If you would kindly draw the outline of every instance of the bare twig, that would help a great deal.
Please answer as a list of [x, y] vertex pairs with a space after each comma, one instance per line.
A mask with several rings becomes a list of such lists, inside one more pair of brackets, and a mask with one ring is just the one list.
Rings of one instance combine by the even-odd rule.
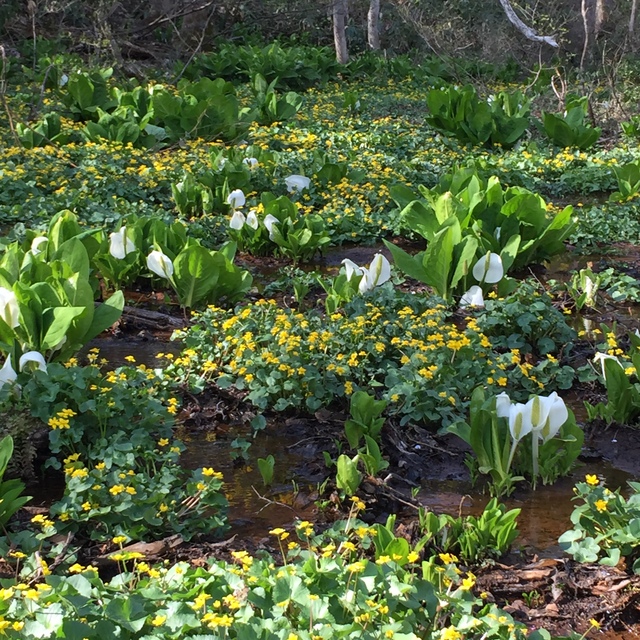
[[165, 14], [157, 18], [151, 22], [137, 29], [132, 30], [132, 34], [149, 31], [167, 22], [171, 22], [178, 18], [209, 8], [214, 4], [214, 0], [211, 0], [197, 4], [199, 6], [190, 5], [186, 8], [171, 14]]
[[30, 108], [28, 121], [33, 120], [38, 112], [43, 102], [44, 98], [44, 94], [46, 90], [46, 86], [50, 72], [54, 68], [55, 64], [50, 64], [45, 71], [44, 79], [41, 84], [39, 96], [37, 103], [32, 102]]
[[173, 82], [174, 85], [181, 79], [186, 70], [200, 50], [204, 41], [207, 31], [214, 14], [216, 7], [212, 6], [204, 25], [202, 29], [201, 36], [197, 45], [194, 49], [192, 53], [189, 58], [180, 72], [176, 77]]
[[17, 147], [21, 147], [23, 146], [15, 129], [11, 112], [6, 98], [7, 86], [6, 76], [7, 74], [7, 63], [6, 52], [4, 46], [0, 44], [0, 54], [2, 58], [2, 67], [0, 75], [0, 99], [3, 105], [3, 107], [7, 116], [10, 129], [15, 141]]
[[283, 507], [285, 507], [290, 510], [295, 512], [295, 509], [290, 505], [277, 501], [271, 500], [262, 495], [256, 490], [253, 485], [251, 488], [259, 499], [264, 501], [267, 503], [257, 512], [259, 513], [266, 508], [271, 505], [277, 505]]

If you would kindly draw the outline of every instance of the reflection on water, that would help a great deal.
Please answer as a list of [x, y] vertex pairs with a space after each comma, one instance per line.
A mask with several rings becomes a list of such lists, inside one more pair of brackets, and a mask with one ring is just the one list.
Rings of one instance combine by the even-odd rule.
[[137, 364], [143, 364], [150, 367], [159, 366], [159, 361], [156, 356], [160, 353], [171, 353], [175, 355], [179, 354], [181, 349], [180, 341], [171, 342], [167, 339], [144, 339], [128, 337], [118, 338], [109, 337], [97, 338], [88, 343], [78, 356], [81, 362], [91, 348], [96, 348], [100, 349], [100, 358], [104, 358], [108, 361], [109, 369], [131, 364], [125, 360], [127, 356], [134, 356]]
[[[272, 528], [289, 526], [295, 518], [312, 519], [314, 510], [313, 498], [308, 495], [316, 489], [319, 478], [310, 471], [308, 461], [288, 449], [292, 441], [269, 429], [258, 434], [249, 451], [250, 463], [235, 468], [230, 458], [230, 446], [228, 440], [208, 441], [199, 438], [187, 443], [188, 450], [183, 454], [183, 463], [189, 467], [212, 466], [224, 473], [226, 492], [231, 505], [230, 515], [233, 531], [246, 536], [256, 535], [263, 536]], [[574, 484], [584, 479], [585, 470], [579, 467], [573, 474], [549, 486], [542, 485], [535, 491], [518, 491], [505, 502], [507, 507], [522, 509], [517, 523], [520, 535], [516, 543], [538, 552], [557, 552], [557, 538], [571, 526], [570, 516], [576, 503], [572, 501]], [[416, 499], [433, 512], [455, 515], [479, 515], [491, 497], [472, 487], [468, 481], [449, 480], [445, 481], [430, 480], [424, 483]], [[605, 463], [589, 463], [588, 472], [604, 477], [610, 488], [624, 487], [632, 475], [616, 469]], [[273, 486], [265, 489], [255, 461], [273, 454], [276, 460]], [[307, 499], [296, 498], [293, 482], [302, 489]], [[270, 505], [261, 495], [275, 503]], [[283, 503], [288, 506], [278, 505], [274, 502]]]

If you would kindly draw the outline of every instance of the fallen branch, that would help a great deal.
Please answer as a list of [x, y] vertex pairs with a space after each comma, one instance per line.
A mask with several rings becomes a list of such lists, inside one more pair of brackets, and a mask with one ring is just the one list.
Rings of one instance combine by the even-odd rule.
[[508, 19], [526, 38], [532, 41], [545, 43], [555, 48], [559, 46], [554, 36], [540, 36], [530, 27], [523, 22], [516, 13], [508, 0], [500, 0], [500, 3]]

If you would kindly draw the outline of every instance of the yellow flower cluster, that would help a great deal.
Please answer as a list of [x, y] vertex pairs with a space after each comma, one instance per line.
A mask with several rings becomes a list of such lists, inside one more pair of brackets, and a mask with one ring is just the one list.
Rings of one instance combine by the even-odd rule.
[[60, 411], [54, 416], [49, 419], [48, 424], [52, 429], [62, 429], [62, 430], [70, 428], [70, 420], [68, 419], [78, 414], [76, 412], [67, 408]]

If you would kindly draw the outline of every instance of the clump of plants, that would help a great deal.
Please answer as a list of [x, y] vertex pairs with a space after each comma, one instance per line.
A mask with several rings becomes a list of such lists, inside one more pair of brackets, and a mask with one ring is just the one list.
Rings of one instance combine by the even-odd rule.
[[273, 301], [260, 301], [229, 311], [212, 307], [197, 315], [195, 326], [177, 335], [188, 348], [171, 368], [172, 374], [198, 389], [209, 383], [244, 391], [247, 400], [260, 408], [269, 407], [279, 412], [294, 407], [315, 411], [359, 390], [376, 389], [389, 404], [389, 413], [399, 415], [403, 424], [411, 420], [445, 424], [455, 421], [465, 410], [473, 388], [479, 384], [488, 384], [497, 391], [509, 385], [515, 395], [527, 394], [552, 383], [562, 371], [560, 365], [547, 359], [537, 365], [522, 361], [520, 354], [493, 351], [489, 338], [482, 333], [472, 317], [462, 328], [450, 322], [448, 310], [434, 298], [426, 299], [396, 291], [387, 283], [353, 299], [340, 310], [327, 316], [314, 309], [299, 311], [281, 308]]
[[131, 540], [154, 539], [177, 533], [187, 540], [198, 533], [212, 533], [222, 531], [226, 525], [226, 500], [222, 492], [222, 475], [210, 468], [186, 471], [179, 464], [179, 455], [184, 446], [171, 435], [180, 402], [168, 392], [161, 370], [153, 370], [143, 366], [128, 366], [104, 373], [100, 369], [98, 352], [94, 350], [89, 353], [90, 366], [80, 367], [74, 359], [64, 364], [50, 363], [45, 371], [37, 371], [31, 376], [18, 378], [22, 386], [19, 396], [10, 384], [1, 388], [3, 413], [26, 410], [49, 426], [50, 466], [63, 469], [66, 484], [63, 498], [52, 506], [48, 529], [60, 532], [74, 531], [102, 541], [111, 536], [122, 535]]
[[585, 402], [588, 416], [590, 420], [602, 418], [608, 423], [617, 422], [621, 424], [632, 424], [636, 422], [640, 412], [640, 384], [637, 380], [640, 363], [640, 337], [635, 331], [628, 334], [629, 347], [626, 351], [622, 348], [616, 333], [615, 325], [610, 328], [603, 324], [599, 332], [607, 341], [599, 344], [593, 360], [597, 371], [601, 374], [607, 393], [607, 403], [600, 402], [595, 405]]
[[584, 436], [582, 429], [576, 424], [574, 414], [568, 410], [564, 402], [555, 392], [547, 396], [534, 395], [525, 403], [514, 403], [504, 391], [496, 397], [486, 397], [483, 389], [479, 388], [474, 391], [471, 402], [469, 423], [459, 422], [449, 427], [449, 431], [463, 439], [472, 449], [474, 455], [467, 458], [467, 464], [475, 481], [479, 475], [488, 475], [491, 479], [489, 489], [493, 496], [509, 495], [515, 489], [515, 483], [529, 479], [534, 489], [540, 476], [544, 484], [552, 483], [559, 477], [568, 474], [581, 452]]
[[559, 353], [568, 354], [576, 337], [576, 332], [567, 323], [565, 315], [555, 307], [552, 298], [542, 289], [538, 283], [525, 281], [519, 283], [514, 291], [501, 298], [489, 296], [484, 302], [484, 308], [474, 312], [479, 328], [490, 338], [494, 348], [516, 350], [523, 354], [549, 355]]
[[421, 507], [418, 516], [422, 537], [416, 546], [440, 553], [440, 560], [446, 555], [455, 563], [459, 559], [466, 564], [477, 563], [489, 558], [499, 558], [507, 552], [518, 535], [517, 520], [521, 510], [517, 509], [508, 510], [493, 497], [479, 516], [456, 517], [445, 514], [438, 515]]
[[502, 91], [486, 100], [481, 100], [477, 95], [475, 88], [469, 85], [459, 88], [452, 86], [443, 89], [431, 89], [427, 95], [427, 103], [431, 115], [427, 118], [427, 122], [440, 131], [452, 134], [464, 143], [498, 145], [505, 147], [511, 147], [523, 136], [529, 125], [530, 101], [519, 91], [512, 93]]
[[16, 579], [4, 581], [0, 610], [3, 631], [8, 638], [35, 637], [46, 639], [77, 633], [86, 638], [96, 634], [137, 638], [152, 637], [159, 639], [216, 637], [241, 638], [270, 636], [282, 638], [334, 638], [337, 629], [344, 638], [379, 640], [390, 638], [445, 638], [460, 640], [464, 634], [476, 634], [512, 640], [537, 639], [549, 637], [513, 620], [511, 616], [474, 593], [475, 577], [471, 572], [463, 573], [451, 554], [443, 554], [419, 565], [420, 555], [383, 525], [368, 526], [353, 515], [345, 522], [340, 522], [320, 536], [309, 521], [298, 522], [291, 532], [279, 527], [270, 532], [280, 552], [276, 558], [266, 554], [256, 558], [245, 551], [232, 551], [229, 561], [213, 561], [206, 567], [193, 568], [187, 562], [154, 566], [134, 552], [119, 550], [109, 555], [120, 566], [120, 574], [107, 582], [93, 566], [67, 562], [54, 567], [52, 555], [19, 552], [4, 554], [16, 569]]
[[617, 566], [623, 558], [635, 574], [640, 573], [640, 483], [630, 481], [631, 495], [627, 498], [622, 496], [619, 489], [611, 491], [602, 479], [593, 474], [586, 474], [585, 481], [577, 484], [575, 488], [576, 495], [573, 499], [580, 502], [571, 515], [572, 528], [560, 536], [559, 543], [563, 550], [579, 562], [591, 563], [596, 562], [603, 565]]

